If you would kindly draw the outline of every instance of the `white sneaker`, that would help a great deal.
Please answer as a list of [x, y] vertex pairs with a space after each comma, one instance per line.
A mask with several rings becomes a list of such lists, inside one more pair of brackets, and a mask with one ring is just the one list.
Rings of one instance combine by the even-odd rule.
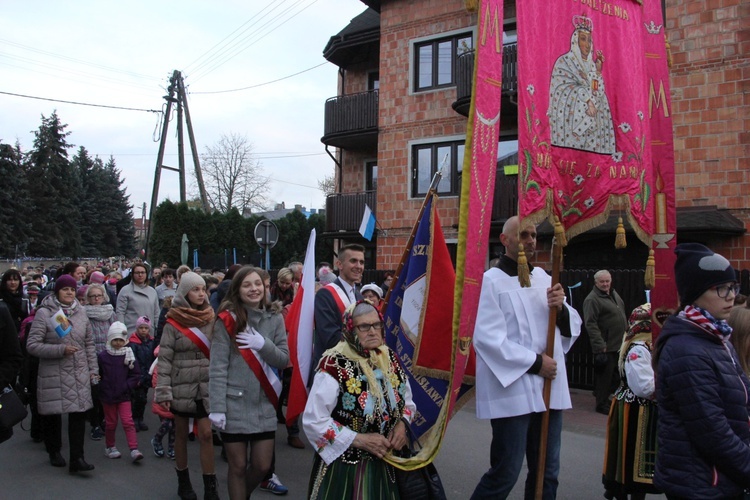
[[133, 462], [137, 462], [143, 459], [144, 457], [142, 453], [137, 449], [133, 449], [135, 450], [131, 450], [130, 455]]
[[105, 456], [111, 459], [117, 459], [121, 457], [121, 453], [117, 450], [117, 448], [113, 446], [114, 447], [106, 447], [105, 450]]

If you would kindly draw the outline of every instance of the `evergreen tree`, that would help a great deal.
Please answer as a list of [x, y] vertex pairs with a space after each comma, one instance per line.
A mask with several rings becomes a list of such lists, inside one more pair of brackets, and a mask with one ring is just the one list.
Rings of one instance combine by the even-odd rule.
[[27, 177], [33, 184], [30, 194], [36, 208], [34, 215], [34, 237], [28, 250], [32, 255], [76, 257], [80, 255], [80, 214], [77, 204], [81, 196], [80, 180], [69, 163], [67, 149], [73, 146], [68, 144], [66, 139], [70, 132], [65, 132], [66, 125], [62, 125], [55, 111], [48, 119], [42, 114], [42, 123], [35, 135], [34, 146], [28, 156]]
[[90, 157], [85, 147], [80, 146], [77, 153], [71, 160], [71, 165], [80, 180], [82, 195], [78, 204], [79, 210], [82, 215], [79, 227], [81, 235], [81, 249], [82, 255], [89, 256], [108, 255], [99, 253], [102, 246], [102, 234], [97, 230], [103, 226], [102, 214], [99, 209], [99, 195], [104, 188], [102, 172], [103, 168], [100, 159], [97, 165], [95, 160]]
[[103, 240], [104, 246], [102, 250], [102, 255], [133, 255], [135, 250], [135, 232], [132, 207], [129, 201], [129, 197], [123, 185], [124, 181], [121, 177], [121, 172], [117, 169], [115, 159], [111, 156], [103, 168], [104, 186], [100, 198], [99, 207], [103, 215], [104, 225], [111, 225], [107, 228], [99, 228], [104, 231]]
[[24, 253], [31, 235], [30, 219], [33, 209], [31, 202], [28, 198], [27, 184], [22, 163], [22, 154], [18, 143], [15, 148], [7, 144], [0, 143], [0, 177], [3, 181], [3, 187], [0, 191], [0, 255], [9, 258], [13, 258]]
[[167, 262], [169, 266], [175, 268], [180, 265], [180, 254], [182, 234], [186, 232], [176, 204], [167, 199], [159, 205], [155, 211], [150, 222], [151, 226], [151, 237], [148, 246], [149, 249], [147, 257], [150, 262]]

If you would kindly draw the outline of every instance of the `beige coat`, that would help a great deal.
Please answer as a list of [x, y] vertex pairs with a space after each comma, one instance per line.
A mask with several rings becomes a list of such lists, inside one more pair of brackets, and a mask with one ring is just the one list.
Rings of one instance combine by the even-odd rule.
[[[37, 311], [28, 336], [27, 349], [30, 354], [40, 358], [37, 393], [39, 413], [45, 415], [82, 412], [93, 407], [90, 380], [92, 374], [98, 374], [98, 367], [91, 325], [83, 306], [78, 304], [68, 318], [73, 330], [61, 339], [50, 324], [50, 319], [60, 308], [55, 301], [55, 295], [48, 295], [42, 302]], [[65, 348], [70, 345], [77, 347], [78, 351], [71, 355], [64, 355]]]
[[[187, 413], [196, 413], [196, 400], [202, 400], [204, 407], [208, 412], [208, 401], [209, 359], [205, 357], [201, 350], [188, 338], [167, 322], [164, 328], [160, 343], [160, 350], [157, 367], [158, 371], [157, 383], [154, 399], [157, 403], [170, 401], [172, 410]], [[209, 338], [212, 339], [213, 320], [199, 329]]]

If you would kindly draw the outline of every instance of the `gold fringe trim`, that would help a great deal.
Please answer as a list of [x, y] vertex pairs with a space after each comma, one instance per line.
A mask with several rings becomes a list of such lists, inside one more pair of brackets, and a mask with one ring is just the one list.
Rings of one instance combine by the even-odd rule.
[[517, 261], [518, 269], [518, 275], [519, 283], [521, 287], [530, 287], [530, 276], [527, 258], [523, 249], [523, 245], [519, 243], [518, 262]]
[[475, 12], [478, 10], [479, 4], [479, 0], [465, 0], [465, 7], [467, 11], [471, 12]]
[[616, 231], [615, 246], [616, 249], [623, 249], [627, 247], [626, 234], [625, 229], [623, 225], [623, 221], [622, 217], [618, 217], [618, 223]]
[[666, 55], [668, 68], [671, 69], [673, 64], [673, 60], [671, 48], [671, 44], [668, 39], [666, 35], [665, 36], [665, 41]]
[[655, 287], [655, 263], [654, 250], [650, 248], [649, 254], [647, 261], [644, 279], [646, 289], [650, 290]]
[[[638, 238], [641, 241], [649, 248], [652, 246], [652, 236], [650, 235], [638, 225], [636, 220], [630, 215], [631, 203], [627, 194], [618, 195], [612, 194], [609, 198], [605, 210], [597, 216], [589, 218], [565, 229], [568, 242], [576, 236], [596, 227], [606, 222], [610, 215], [611, 210], [619, 210], [623, 208], [626, 210], [628, 222]], [[553, 225], [552, 217], [555, 212], [553, 200], [553, 193], [551, 189], [547, 189], [547, 199], [545, 207], [523, 218], [519, 227], [524, 227], [530, 224], [537, 225], [548, 218]]]

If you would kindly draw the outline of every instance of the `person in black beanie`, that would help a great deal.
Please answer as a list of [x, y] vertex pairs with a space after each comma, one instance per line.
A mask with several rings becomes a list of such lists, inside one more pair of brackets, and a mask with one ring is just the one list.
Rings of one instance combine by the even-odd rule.
[[729, 340], [731, 328], [726, 321], [732, 309], [735, 296], [739, 291], [736, 273], [726, 258], [698, 243], [687, 243], [676, 246], [675, 278], [681, 304], [678, 313], [668, 318], [657, 340], [655, 358], [657, 397], [659, 412], [657, 431], [658, 447], [654, 484], [670, 498], [743, 499], [743, 489], [750, 488], [750, 405], [748, 401], [750, 382], [743, 372], [737, 355]]

